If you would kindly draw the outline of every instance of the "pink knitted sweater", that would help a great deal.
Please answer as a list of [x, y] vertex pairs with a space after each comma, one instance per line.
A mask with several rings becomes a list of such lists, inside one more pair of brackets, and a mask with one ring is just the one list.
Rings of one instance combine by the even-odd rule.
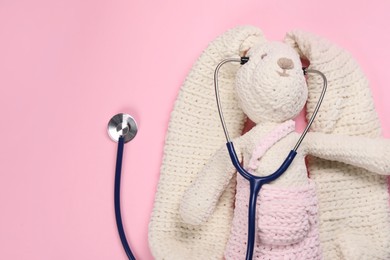
[[[314, 183], [309, 178], [307, 184], [302, 186], [286, 187], [280, 187], [270, 184], [263, 185], [257, 201], [257, 225], [254, 255], [253, 259], [271, 260], [294, 259], [298, 260], [310, 259], [315, 260], [322, 259], [322, 255], [320, 245], [318, 223], [318, 205]], [[249, 182], [239, 175], [237, 175], [237, 189], [234, 214], [230, 237], [225, 250], [225, 259], [245, 259], [247, 239], [249, 190]], [[253, 173], [258, 164], [255, 163], [272, 145], [292, 131], [295, 126], [289, 121], [278, 127], [267, 136], [258, 146], [253, 153], [251, 158], [249, 167]]]

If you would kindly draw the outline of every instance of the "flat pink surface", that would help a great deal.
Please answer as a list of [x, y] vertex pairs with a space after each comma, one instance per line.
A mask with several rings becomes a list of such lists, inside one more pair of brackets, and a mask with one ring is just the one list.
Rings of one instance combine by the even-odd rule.
[[229, 28], [241, 24], [252, 24], [261, 28], [270, 40], [281, 40], [287, 31], [298, 27], [326, 37], [349, 50], [357, 59], [371, 82], [372, 90], [386, 137], [390, 138], [390, 94], [389, 1], [305, 1], [287, 1], [275, 0], [253, 1], [200, 0], [194, 1], [160, 1], [44, 0], [27, 1], [19, 0], [1, 0], [0, 5], [0, 112], [1, 125], [0, 142], [0, 259], [126, 259], [117, 234], [113, 208], [113, 191], [116, 145], [107, 136], [106, 125], [111, 116], [119, 112], [131, 113], [139, 122], [139, 135], [125, 148], [122, 190], [122, 204], [125, 229], [137, 257], [142, 260], [152, 259], [147, 242], [148, 224], [159, 174], [163, 144], [170, 112], [179, 89], [192, 64], [210, 41]]

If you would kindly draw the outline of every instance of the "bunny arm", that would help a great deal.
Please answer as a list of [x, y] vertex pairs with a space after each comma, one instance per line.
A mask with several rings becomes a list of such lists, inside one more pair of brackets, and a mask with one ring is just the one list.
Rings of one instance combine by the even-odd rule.
[[312, 132], [308, 134], [303, 143], [305, 153], [324, 159], [341, 162], [355, 166], [357, 166], [382, 175], [390, 175], [390, 140], [381, 138], [371, 138], [356, 136], [351, 136], [335, 134], [316, 133]]
[[[194, 182], [186, 191], [181, 202], [179, 211], [181, 216], [185, 223], [195, 225], [199, 225], [207, 221], [210, 216], [213, 212], [220, 197], [223, 192], [227, 187], [236, 170], [232, 163], [226, 146], [225, 145], [216, 152], [206, 164], [198, 175]], [[242, 138], [239, 138], [234, 142], [238, 158], [242, 158], [242, 151], [240, 143]]]

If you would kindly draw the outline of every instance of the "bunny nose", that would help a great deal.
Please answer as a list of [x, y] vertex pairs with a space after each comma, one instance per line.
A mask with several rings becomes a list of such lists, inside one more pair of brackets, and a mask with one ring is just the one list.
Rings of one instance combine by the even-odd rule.
[[279, 66], [281, 68], [285, 70], [292, 69], [294, 68], [294, 64], [292, 60], [288, 58], [283, 58], [285, 57], [278, 59], [277, 63]]

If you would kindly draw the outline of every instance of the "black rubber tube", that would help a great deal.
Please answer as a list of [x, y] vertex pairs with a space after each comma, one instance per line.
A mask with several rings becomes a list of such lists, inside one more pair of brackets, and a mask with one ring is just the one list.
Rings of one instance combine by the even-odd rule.
[[117, 157], [116, 161], [115, 180], [114, 198], [116, 222], [119, 235], [124, 249], [129, 259], [134, 260], [136, 260], [133, 254], [127, 241], [123, 226], [121, 215], [120, 202], [120, 186], [121, 178], [122, 162], [124, 146], [124, 138], [120, 137], [118, 141]]

